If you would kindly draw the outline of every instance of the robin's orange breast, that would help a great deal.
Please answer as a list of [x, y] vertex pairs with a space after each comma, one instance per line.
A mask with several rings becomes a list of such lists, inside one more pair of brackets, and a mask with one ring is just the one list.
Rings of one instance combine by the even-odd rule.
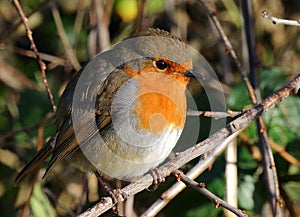
[[179, 129], [183, 129], [184, 124], [185, 120], [186, 110], [186, 105], [185, 86], [179, 81], [173, 77], [162, 73], [147, 73], [133, 77], [139, 83], [139, 87], [136, 94], [136, 106], [133, 112], [139, 120], [137, 127], [141, 129], [147, 130], [152, 133], [157, 135], [161, 133], [172, 124], [175, 127]]

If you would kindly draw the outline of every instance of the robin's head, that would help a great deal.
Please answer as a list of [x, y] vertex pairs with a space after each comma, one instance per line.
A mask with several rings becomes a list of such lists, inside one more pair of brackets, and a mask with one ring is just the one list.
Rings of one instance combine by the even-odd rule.
[[174, 78], [183, 84], [186, 85], [191, 77], [193, 77], [191, 70], [193, 66], [192, 64], [192, 60], [188, 52], [188, 49], [186, 44], [182, 42], [180, 38], [171, 34], [171, 33], [158, 29], [149, 29], [143, 33], [126, 40], [132, 43], [132, 46], [130, 47], [131, 53], [138, 55], [138, 58], [131, 60], [127, 62], [123, 65], [125, 71], [131, 78], [137, 75], [141, 75], [145, 73], [161, 73], [170, 76]]

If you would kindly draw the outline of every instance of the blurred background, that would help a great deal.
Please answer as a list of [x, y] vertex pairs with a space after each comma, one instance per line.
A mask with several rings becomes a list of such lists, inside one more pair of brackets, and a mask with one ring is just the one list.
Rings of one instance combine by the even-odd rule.
[[[28, 19], [28, 24], [33, 33], [32, 35], [42, 58], [47, 66], [46, 74], [56, 105], [62, 92], [74, 73], [100, 51], [129, 36], [149, 27], [157, 27], [171, 32], [179, 36], [208, 60], [220, 79], [227, 101], [227, 108], [237, 111], [251, 107], [251, 102], [239, 72], [232, 60], [227, 54], [221, 39], [202, 5], [197, 0], [114, 0], [52, 0], [22, 0], [21, 5]], [[39, 65], [30, 48], [30, 44], [18, 13], [12, 1], [0, 0], [0, 204], [1, 216], [75, 216], [99, 201], [101, 195], [96, 178], [92, 175], [83, 173], [68, 163], [59, 164], [45, 180], [41, 180], [42, 173], [31, 177], [18, 185], [13, 182], [17, 173], [55, 131], [51, 118], [52, 108], [43, 83]], [[299, 27], [275, 25], [269, 20], [262, 18], [260, 14], [264, 10], [277, 17], [300, 20], [300, 2], [295, 0], [265, 0], [263, 1], [252, 1], [254, 30], [253, 34], [256, 42], [257, 62], [255, 68], [259, 71], [260, 87], [264, 98], [270, 95], [300, 70], [300, 48]], [[296, 96], [292, 96], [264, 115], [267, 126], [267, 132], [271, 139], [280, 185], [281, 195], [286, 209], [285, 216], [300, 216], [300, 103]], [[237, 137], [238, 149], [238, 207], [245, 210], [249, 216], [268, 216], [267, 194], [264, 184], [261, 161], [261, 155], [257, 146], [258, 139], [255, 123]], [[246, 69], [249, 70], [247, 49], [243, 26], [243, 16], [239, 1], [229, 0], [214, 1], [221, 25]], [[158, 216], [224, 216], [224, 210], [220, 208], [216, 209], [210, 200], [191, 189], [186, 189], [169, 204]], [[207, 188], [221, 198], [225, 196], [225, 161], [223, 153], [210, 168], [199, 177], [196, 181], [206, 183]], [[140, 214], [150, 206], [168, 186], [177, 181], [174, 177], [168, 177], [166, 182], [153, 192], [145, 191], [135, 196], [135, 212]], [[199, 110], [209, 110], [204, 91], [191, 83], [190, 90], [195, 97]], [[208, 131], [204, 129], [199, 135], [199, 141], [207, 137]], [[187, 171], [197, 160], [184, 167]], [[207, 118], [200, 117], [200, 122], [205, 124]]]

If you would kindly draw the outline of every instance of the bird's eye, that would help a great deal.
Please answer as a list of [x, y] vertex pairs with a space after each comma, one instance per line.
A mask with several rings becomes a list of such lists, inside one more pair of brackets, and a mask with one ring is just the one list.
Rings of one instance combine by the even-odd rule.
[[165, 61], [161, 60], [157, 60], [155, 63], [155, 66], [160, 70], [165, 70], [168, 66], [168, 65]]

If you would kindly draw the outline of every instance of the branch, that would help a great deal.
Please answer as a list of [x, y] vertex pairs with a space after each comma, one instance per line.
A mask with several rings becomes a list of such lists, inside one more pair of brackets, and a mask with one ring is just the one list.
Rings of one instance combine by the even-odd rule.
[[239, 111], [234, 111], [228, 110], [225, 112], [208, 111], [200, 111], [188, 110], [187, 113], [188, 116], [199, 116], [203, 115], [205, 117], [209, 117], [217, 119], [231, 117], [229, 118], [233, 118], [243, 113]]
[[101, 0], [96, 0], [94, 1], [95, 7], [95, 12], [97, 21], [97, 28], [99, 52], [105, 49], [110, 46], [111, 42], [110, 43], [109, 24], [109, 16], [108, 18], [104, 7], [104, 2]]
[[205, 188], [205, 184], [203, 183], [197, 183], [197, 182], [192, 180], [186, 176], [181, 172], [178, 170], [177, 169], [174, 173], [177, 177], [178, 181], [182, 181], [183, 182], [187, 185], [191, 187], [199, 192], [203, 195], [210, 199], [214, 202], [216, 208], [218, 208], [221, 206], [229, 210], [235, 214], [240, 217], [244, 217], [248, 216], [245, 212], [245, 211], [240, 210], [227, 203], [223, 200], [212, 193]]
[[[50, 62], [53, 66], [52, 68], [59, 66], [65, 66], [67, 63], [68, 62], [64, 59], [63, 58], [52, 55], [45, 53], [39, 52], [40, 57], [42, 60]], [[10, 47], [6, 46], [7, 48], [20, 55], [26, 56], [27, 57], [36, 58], [36, 56], [34, 52], [30, 50], [23, 49], [18, 47]], [[48, 69], [50, 68], [48, 63]]]
[[[207, 139], [184, 151], [179, 153], [177, 157], [170, 161], [160, 167], [161, 174], [165, 176], [169, 176], [172, 172], [183, 166], [187, 163], [203, 154], [208, 152], [212, 150], [224, 142], [224, 140], [230, 138], [234, 136], [250, 124], [254, 120], [258, 118], [261, 114], [267, 111], [286, 98], [294, 92], [297, 93], [300, 87], [300, 73], [288, 82], [288, 83], [265, 100], [261, 103], [256, 105], [251, 109], [245, 111], [242, 115], [231, 122]], [[149, 187], [153, 181], [151, 174], [147, 174], [135, 182], [121, 189], [122, 192], [127, 195], [134, 195]], [[114, 206], [110, 197], [105, 197], [93, 207], [83, 213], [78, 217], [98, 216]]]
[[31, 48], [34, 52], [36, 56], [37, 60], [39, 64], [42, 76], [42, 81], [44, 84], [46, 88], [47, 93], [50, 100], [50, 102], [52, 106], [52, 111], [54, 112], [56, 111], [56, 107], [54, 101], [53, 96], [49, 87], [49, 85], [46, 76], [45, 69], [46, 71], [46, 66], [42, 59], [41, 58], [32, 36], [32, 32], [29, 27], [28, 24], [28, 18], [26, 17], [24, 12], [21, 6], [18, 1], [19, 0], [13, 0], [13, 2], [21, 18], [27, 34], [27, 36], [31, 44]]
[[261, 13], [261, 16], [264, 18], [270, 19], [274, 25], [282, 24], [287, 25], [296, 26], [300, 26], [300, 20], [292, 20], [277, 18], [273, 16], [272, 16], [265, 10], [264, 9]]
[[76, 71], [79, 71], [81, 67], [75, 54], [70, 44], [65, 30], [63, 25], [62, 20], [60, 15], [56, 4], [55, 1], [52, 1], [52, 8], [51, 6], [52, 13], [57, 29], [58, 33], [66, 52], [66, 54], [69, 60]]
[[0, 137], [0, 141], [2, 144], [5, 140], [10, 138], [16, 135], [17, 134], [24, 132], [28, 133], [34, 130], [39, 128], [39, 127], [44, 125], [52, 118], [52, 114], [47, 114], [40, 122], [31, 126], [23, 128], [18, 130], [10, 131], [1, 135]]
[[249, 93], [251, 99], [254, 104], [258, 103], [255, 96], [255, 92], [249, 81], [248, 77], [247, 79], [247, 74], [245, 69], [242, 65], [237, 55], [223, 29], [217, 17], [217, 12], [212, 2], [213, 1], [203, 0], [199, 0], [199, 2], [203, 5], [214, 24], [218, 32], [222, 39], [226, 49], [226, 53], [230, 54], [234, 61], [234, 62], [242, 76], [242, 78], [245, 83], [247, 89]]

